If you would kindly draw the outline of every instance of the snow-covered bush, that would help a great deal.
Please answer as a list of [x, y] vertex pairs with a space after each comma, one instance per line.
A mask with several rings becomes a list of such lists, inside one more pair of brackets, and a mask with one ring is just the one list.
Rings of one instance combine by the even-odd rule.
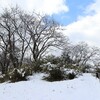
[[25, 70], [21, 69], [20, 70], [15, 68], [9, 75], [9, 78], [11, 82], [23, 81], [27, 80], [27, 74]]
[[58, 64], [61, 60], [61, 58], [59, 57], [54, 56], [56, 55], [49, 55], [45, 57], [45, 61], [48, 62], [52, 63], [53, 64]]
[[100, 68], [95, 68], [95, 72], [96, 72], [100, 73]]
[[2, 83], [6, 81], [9, 81], [9, 75], [7, 74], [4, 74], [0, 75], [0, 83]]
[[12, 82], [23, 81], [27, 80], [27, 76], [34, 74], [32, 73], [32, 69], [28, 68], [23, 68], [19, 69], [15, 68], [14, 69], [5, 74], [0, 75], [0, 83], [8, 81]]
[[46, 77], [45, 76], [45, 80], [53, 82], [51, 81], [60, 81], [64, 79], [64, 74], [60, 69], [54, 68], [56, 69], [53, 69], [49, 71], [49, 75]]
[[100, 79], [100, 68], [95, 68], [95, 77]]
[[0, 83], [4, 82], [4, 78], [3, 75], [0, 75]]
[[47, 73], [51, 70], [58, 67], [57, 66], [56, 64], [51, 64], [51, 62], [48, 62], [48, 63], [40, 65], [40, 66], [42, 70], [42, 71]]
[[50, 63], [50, 62], [42, 66], [45, 70], [45, 67], [48, 74], [49, 75], [44, 78], [48, 81], [57, 81], [69, 79], [73, 79], [77, 77], [80, 73], [78, 70], [74, 69], [67, 68], [63, 65], [64, 66], [60, 66], [53, 64]]
[[74, 69], [70, 69], [64, 68], [64, 75], [65, 79], [69, 80], [72, 79], [73, 79], [79, 76], [81, 74], [76, 70]]
[[35, 61], [37, 62], [34, 61], [31, 66], [32, 66], [32, 68], [33, 72], [37, 73], [35, 72], [41, 72], [42, 68], [41, 70], [40, 64], [41, 66], [41, 61]]
[[66, 78], [71, 80], [72, 79], [76, 78], [76, 75], [73, 71], [72, 73], [68, 73], [66, 76]]

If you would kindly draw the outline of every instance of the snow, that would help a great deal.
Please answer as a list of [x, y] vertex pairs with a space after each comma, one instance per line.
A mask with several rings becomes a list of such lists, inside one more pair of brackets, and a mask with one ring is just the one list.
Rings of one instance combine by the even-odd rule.
[[48, 82], [44, 80], [42, 80], [42, 76], [43, 78], [44, 74], [36, 74], [34, 75], [29, 77], [30, 79], [29, 81], [25, 81], [13, 83], [4, 83], [0, 84], [0, 100], [100, 100], [100, 81], [90, 74], [83, 74], [83, 76], [80, 76], [80, 77], [73, 80], [58, 81], [54, 82]]
[[52, 70], [52, 69], [57, 67], [57, 65], [55, 64], [51, 64], [51, 62], [49, 62], [47, 63], [39, 66], [44, 70], [47, 69], [48, 70]]

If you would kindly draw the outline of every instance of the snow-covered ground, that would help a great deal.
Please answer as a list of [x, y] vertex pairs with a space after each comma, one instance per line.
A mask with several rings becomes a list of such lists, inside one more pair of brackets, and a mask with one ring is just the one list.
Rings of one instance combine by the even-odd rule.
[[42, 80], [41, 81], [41, 76], [42, 78], [43, 74], [37, 74], [32, 76], [31, 76], [29, 81], [26, 81], [14, 83], [4, 83], [0, 84], [0, 100], [100, 100], [100, 81], [94, 77], [90, 74], [85, 74], [82, 76], [73, 80], [68, 80], [56, 82], [49, 82]]

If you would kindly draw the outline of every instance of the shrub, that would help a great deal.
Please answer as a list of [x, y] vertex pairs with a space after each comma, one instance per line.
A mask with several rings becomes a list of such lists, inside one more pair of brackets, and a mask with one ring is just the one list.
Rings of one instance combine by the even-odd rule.
[[48, 81], [52, 81], [50, 82], [55, 81], [59, 81], [64, 79], [64, 73], [59, 69], [53, 69], [49, 71], [49, 76], [44, 78]]
[[27, 73], [23, 70], [15, 69], [9, 74], [9, 78], [11, 82], [15, 82], [28, 80], [27, 79]]
[[37, 72], [41, 72], [42, 70], [40, 66], [41, 65], [41, 61], [36, 61], [38, 62], [33, 62], [32, 65], [32, 70], [36, 73]]
[[48, 62], [50, 62], [52, 64], [57, 64], [61, 61], [60, 57], [57, 57], [53, 55], [49, 55], [45, 57], [46, 64]]
[[3, 83], [4, 82], [4, 78], [1, 74], [0, 76], [0, 83]]
[[70, 80], [75, 78], [76, 76], [76, 75], [73, 71], [72, 73], [68, 73], [66, 76], [67, 79], [71, 79]]
[[42, 72], [48, 73], [53, 69], [58, 68], [58, 65], [54, 64], [50, 64], [52, 63], [50, 62], [47, 63], [42, 65], [40, 65]]
[[100, 68], [95, 68], [95, 72], [100, 73]]
[[2, 83], [6, 81], [9, 81], [9, 75], [7, 74], [4, 74], [0, 75], [0, 83]]
[[96, 68], [95, 70], [96, 78], [99, 78], [100, 80], [100, 68]]
[[26, 68], [28, 67], [19, 69], [15, 68], [16, 69], [11, 70], [5, 74], [0, 75], [0, 83], [2, 83], [8, 81], [12, 82], [25, 81], [27, 80], [27, 76], [34, 74], [32, 73], [32, 69], [30, 68]]

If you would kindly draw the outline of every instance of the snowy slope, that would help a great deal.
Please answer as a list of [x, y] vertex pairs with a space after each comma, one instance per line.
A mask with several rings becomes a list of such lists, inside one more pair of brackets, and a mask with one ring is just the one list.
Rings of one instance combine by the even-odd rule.
[[44, 75], [42, 74], [37, 74], [33, 76], [32, 76], [30, 81], [23, 82], [11, 83], [6, 83], [0, 84], [0, 100], [100, 100], [100, 84], [99, 80], [94, 77], [90, 74], [85, 74], [82, 76], [73, 80], [62, 81], [58, 82], [47, 82], [43, 80], [41, 80], [41, 77]]

